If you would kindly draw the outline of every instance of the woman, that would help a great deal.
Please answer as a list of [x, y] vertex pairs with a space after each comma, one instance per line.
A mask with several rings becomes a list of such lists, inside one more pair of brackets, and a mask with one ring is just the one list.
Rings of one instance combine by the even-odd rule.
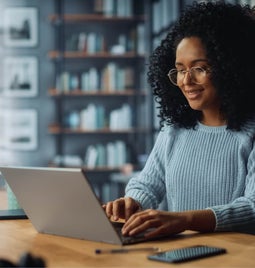
[[[252, 9], [247, 6], [233, 5], [220, 2], [195, 3], [186, 10], [157, 49], [152, 53], [148, 78], [159, 106], [161, 125], [161, 130], [146, 164], [139, 176], [131, 179], [126, 188], [125, 197], [109, 202], [104, 206], [107, 215], [115, 220], [125, 217], [126, 221], [122, 231], [124, 235], [135, 235], [148, 229], [153, 228], [146, 235], [148, 239], [160, 235], [169, 235], [191, 230], [201, 232], [224, 231], [255, 231], [255, 111], [255, 48], [255, 21]], [[166, 197], [168, 209], [164, 211], [157, 210], [159, 203]]]

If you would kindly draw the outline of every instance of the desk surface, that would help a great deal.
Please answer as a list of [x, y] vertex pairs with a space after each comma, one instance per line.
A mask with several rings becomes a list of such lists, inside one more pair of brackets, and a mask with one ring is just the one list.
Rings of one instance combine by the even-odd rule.
[[[35, 256], [44, 258], [48, 267], [143, 267], [166, 267], [177, 266], [177, 264], [169, 264], [151, 261], [147, 260], [148, 252], [133, 252], [121, 254], [106, 254], [96, 255], [94, 252], [96, 248], [106, 249], [117, 248], [118, 246], [102, 243], [43, 234], [39, 234], [32, 226], [29, 220], [2, 220], [0, 223], [0, 258], [6, 258], [11, 261], [17, 262], [22, 254], [29, 251]], [[255, 236], [246, 234], [232, 233], [216, 233], [208, 234], [184, 233], [177, 238], [161, 241], [148, 242], [134, 245], [127, 247], [144, 247], [150, 246], [159, 247], [163, 250], [167, 250], [172, 249], [200, 244], [205, 244], [215, 246], [225, 247], [229, 253], [226, 254], [179, 264], [178, 267], [238, 267], [242, 268], [247, 267], [255, 267]]]

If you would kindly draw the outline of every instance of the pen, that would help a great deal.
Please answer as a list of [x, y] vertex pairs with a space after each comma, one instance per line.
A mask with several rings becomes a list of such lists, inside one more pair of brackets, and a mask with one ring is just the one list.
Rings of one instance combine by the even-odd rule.
[[160, 249], [156, 247], [144, 247], [142, 248], [124, 248], [108, 249], [96, 249], [95, 252], [97, 254], [107, 254], [124, 253], [132, 252], [143, 251], [160, 251]]

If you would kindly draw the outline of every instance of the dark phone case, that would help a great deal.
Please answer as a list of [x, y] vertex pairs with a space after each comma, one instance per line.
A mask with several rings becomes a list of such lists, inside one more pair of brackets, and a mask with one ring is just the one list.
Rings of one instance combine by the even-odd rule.
[[206, 246], [202, 245], [201, 245], [189, 247], [158, 253], [157, 254], [148, 256], [148, 259], [151, 260], [165, 262], [172, 263], [183, 262], [191, 260], [213, 256], [221, 254], [226, 253], [226, 249], [222, 248]]
[[23, 209], [8, 209], [6, 210], [0, 210], [0, 220], [19, 219], [26, 219], [28, 218]]

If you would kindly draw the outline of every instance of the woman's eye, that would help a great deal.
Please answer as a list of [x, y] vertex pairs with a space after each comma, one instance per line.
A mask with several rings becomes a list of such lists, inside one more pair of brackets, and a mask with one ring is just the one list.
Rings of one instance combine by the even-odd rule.
[[203, 68], [197, 67], [193, 69], [197, 72], [203, 72], [205, 70]]
[[194, 72], [199, 73], [204, 73], [206, 69], [201, 67], [194, 67], [193, 70]]
[[187, 71], [184, 69], [177, 69], [177, 72], [181, 74], [185, 73]]

